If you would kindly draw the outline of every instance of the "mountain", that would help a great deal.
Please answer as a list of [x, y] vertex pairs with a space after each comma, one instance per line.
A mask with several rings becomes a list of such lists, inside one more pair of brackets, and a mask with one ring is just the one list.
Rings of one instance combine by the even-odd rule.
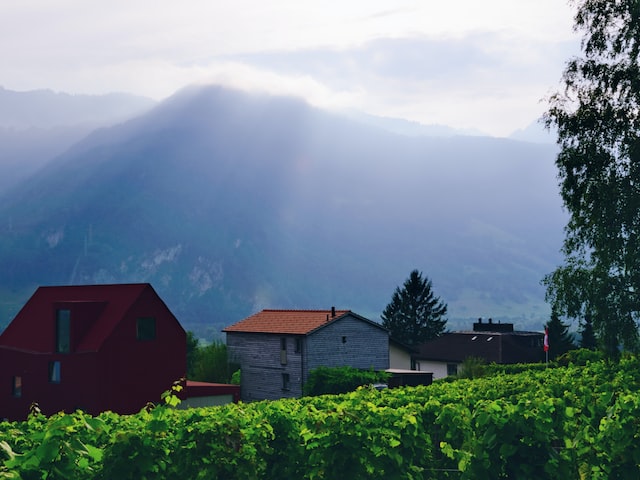
[[554, 163], [555, 146], [481, 137], [411, 137], [395, 134], [317, 109], [298, 99], [246, 93], [218, 87], [186, 88], [139, 117], [92, 133], [19, 185], [6, 191], [0, 200], [0, 312], [9, 320], [37, 285], [150, 281], [186, 328], [210, 339], [224, 327], [262, 308], [348, 308], [376, 320], [394, 291], [415, 267], [432, 280], [434, 291], [449, 305], [450, 325], [467, 325], [479, 316], [515, 321], [518, 328], [534, 325], [538, 330], [549, 317], [539, 280], [557, 265], [565, 218], [557, 191]]
[[523, 129], [519, 129], [513, 132], [508, 138], [515, 140], [539, 143], [554, 144], [556, 143], [557, 135], [557, 131], [553, 130], [547, 130], [542, 121], [542, 119], [536, 120], [538, 121], [533, 122]]
[[65, 125], [77, 125], [90, 124], [95, 126], [109, 124], [124, 120], [151, 108], [156, 102], [148, 98], [124, 93], [113, 93], [101, 95], [76, 95], [48, 90], [14, 91], [6, 89], [0, 86], [0, 127], [12, 127], [20, 129], [29, 128], [50, 128]]
[[487, 135], [477, 130], [467, 129], [457, 129], [444, 125], [437, 124], [425, 125], [418, 122], [403, 119], [388, 117], [382, 117], [368, 114], [358, 111], [346, 111], [346, 115], [361, 123], [381, 128], [394, 133], [411, 136], [435, 136], [440, 137], [463, 136], [485, 136]]
[[71, 95], [64, 93], [55, 93], [49, 90], [38, 90], [22, 92], [12, 91], [0, 87], [0, 192], [34, 172], [51, 159], [60, 154], [98, 127], [115, 124], [138, 115], [152, 107], [156, 103], [149, 98], [117, 93], [102, 95]]

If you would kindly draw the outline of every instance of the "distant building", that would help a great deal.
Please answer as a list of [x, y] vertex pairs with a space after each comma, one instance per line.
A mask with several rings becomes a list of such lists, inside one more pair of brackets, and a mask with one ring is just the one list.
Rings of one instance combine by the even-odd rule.
[[387, 330], [379, 324], [348, 310], [264, 310], [224, 329], [227, 336], [227, 346], [230, 359], [241, 365], [241, 398], [245, 401], [301, 396], [310, 371], [321, 366], [333, 367], [350, 366], [355, 368], [381, 370], [389, 369], [389, 335]]
[[487, 363], [509, 364], [518, 363], [532, 363], [544, 361], [543, 340], [543, 333], [523, 331], [515, 331], [512, 323], [495, 323], [490, 318], [488, 322], [484, 322], [480, 319], [472, 325], [474, 330], [448, 333], [419, 346], [419, 352], [414, 355], [415, 365], [418, 370], [432, 372], [434, 379], [442, 378], [457, 373], [460, 366], [467, 357], [475, 357], [483, 359]]

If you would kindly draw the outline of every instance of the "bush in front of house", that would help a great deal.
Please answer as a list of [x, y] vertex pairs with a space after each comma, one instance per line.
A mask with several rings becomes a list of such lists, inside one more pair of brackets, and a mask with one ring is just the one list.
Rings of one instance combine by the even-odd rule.
[[351, 367], [346, 366], [342, 367], [319, 367], [311, 371], [308, 379], [304, 386], [304, 395], [313, 396], [327, 394], [337, 394], [346, 393], [355, 390], [361, 386], [381, 383], [385, 383], [389, 377], [389, 373], [370, 370], [363, 370]]

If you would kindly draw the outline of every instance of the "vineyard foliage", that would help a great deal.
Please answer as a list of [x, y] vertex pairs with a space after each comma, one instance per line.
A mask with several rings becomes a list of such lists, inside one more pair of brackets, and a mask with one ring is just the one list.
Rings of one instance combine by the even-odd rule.
[[36, 413], [23, 423], [0, 423], [0, 478], [43, 479], [263, 479], [284, 478], [317, 479], [496, 479], [500, 478], [573, 479], [640, 479], [640, 361], [630, 356], [616, 363], [599, 361], [585, 364], [508, 373], [410, 388], [377, 390], [364, 387], [352, 393], [184, 410], [173, 408], [175, 397], [167, 394], [165, 404], [127, 417], [108, 413], [93, 417], [81, 413], [59, 414], [47, 418]]

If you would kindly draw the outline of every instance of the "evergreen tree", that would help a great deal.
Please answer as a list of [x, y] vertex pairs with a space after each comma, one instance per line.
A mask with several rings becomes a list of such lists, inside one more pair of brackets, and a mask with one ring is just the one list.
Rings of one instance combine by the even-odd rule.
[[640, 198], [640, 36], [640, 20], [638, 0], [573, 0], [576, 10], [574, 29], [583, 33], [581, 46], [582, 54], [573, 58], [567, 63], [563, 76], [563, 87], [551, 97], [545, 119], [547, 126], [557, 127], [560, 150], [556, 160], [563, 202], [570, 215], [563, 247], [565, 263], [545, 278], [548, 299], [564, 315], [574, 318], [590, 316], [596, 336], [608, 355], [614, 358], [618, 356], [620, 345], [635, 351], [640, 345], [637, 322], [640, 317]]
[[572, 335], [568, 331], [568, 326], [561, 321], [556, 310], [552, 308], [551, 316], [549, 322], [544, 326], [548, 329], [549, 345], [549, 359], [552, 360], [565, 353], [576, 348]]
[[391, 302], [385, 308], [381, 316], [383, 326], [389, 330], [393, 338], [408, 345], [416, 345], [435, 338], [444, 332], [447, 321], [445, 317], [448, 307], [432, 292], [432, 283], [429, 279], [422, 277], [422, 273], [417, 270], [413, 270], [408, 278], [404, 283], [403, 288], [397, 287], [393, 294]]
[[580, 332], [581, 334], [580, 347], [591, 350], [595, 350], [597, 347], [597, 340], [594, 332], [593, 327], [590, 316], [587, 315], [582, 323]]

